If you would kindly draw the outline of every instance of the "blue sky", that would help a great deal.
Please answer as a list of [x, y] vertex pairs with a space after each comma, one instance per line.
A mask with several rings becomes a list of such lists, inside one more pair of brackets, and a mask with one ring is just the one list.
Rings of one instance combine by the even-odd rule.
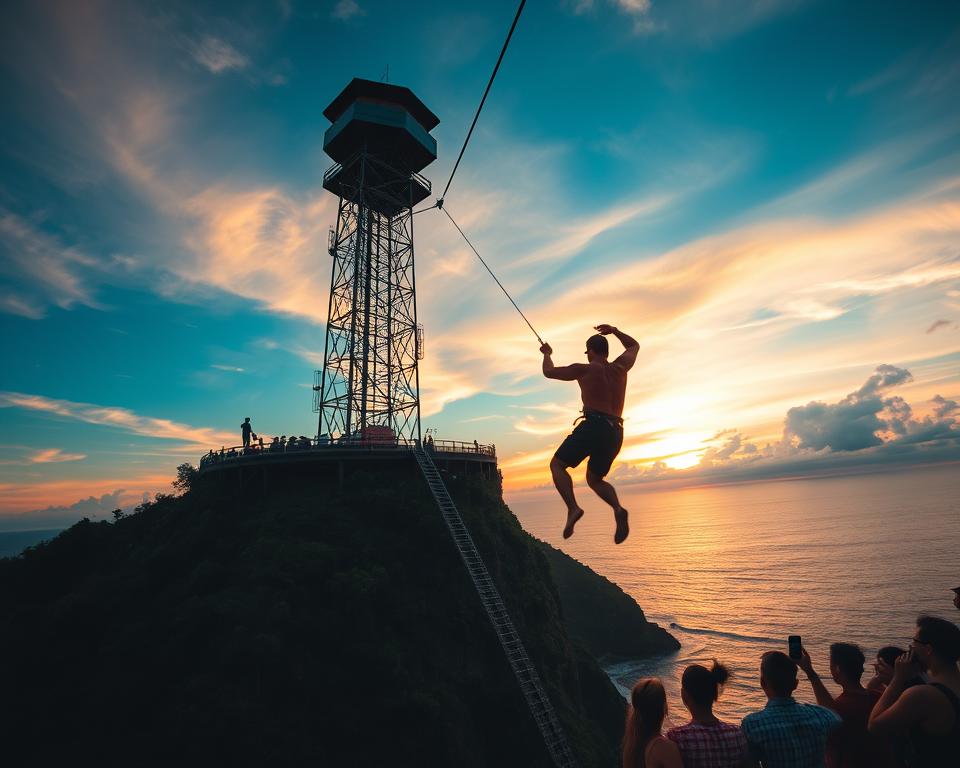
[[[694, 482], [960, 459], [953, 403], [960, 399], [960, 106], [960, 7], [952, 4], [615, 0], [546, 3], [530, 0], [446, 204], [517, 298], [561, 362], [577, 359], [592, 325], [608, 321], [641, 338], [643, 354], [631, 377], [621, 480]], [[330, 263], [324, 244], [337, 202], [322, 189], [324, 108], [354, 75], [408, 85], [438, 116], [439, 159], [424, 172], [442, 189], [515, 9], [513, 3], [289, 2], [254, 3], [7, 2], [0, 13], [0, 317], [4, 368], [0, 380], [0, 526], [21, 527], [103, 511], [165, 488], [177, 464], [236, 437], [244, 415], [264, 434], [315, 434], [310, 385], [321, 360]], [[443, 217], [429, 212], [417, 220], [417, 279], [428, 352], [421, 371], [424, 423], [444, 437], [497, 443], [508, 487], [545, 483], [545, 463], [578, 409], [577, 389], [540, 378], [538, 345]], [[811, 438], [807, 404], [820, 402], [816, 434], [842, 434], [853, 411], [874, 408], [872, 438], [843, 448]], [[857, 395], [883, 364], [902, 371], [869, 395]]]

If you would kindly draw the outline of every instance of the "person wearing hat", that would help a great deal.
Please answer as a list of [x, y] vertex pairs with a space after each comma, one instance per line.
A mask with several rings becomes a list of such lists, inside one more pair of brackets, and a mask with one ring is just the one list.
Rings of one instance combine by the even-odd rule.
[[951, 590], [954, 592], [953, 605], [960, 611], [960, 587], [956, 587]]

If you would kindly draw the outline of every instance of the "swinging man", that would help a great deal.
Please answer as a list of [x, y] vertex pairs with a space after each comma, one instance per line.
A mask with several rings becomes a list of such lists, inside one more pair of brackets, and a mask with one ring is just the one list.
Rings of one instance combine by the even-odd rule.
[[[545, 342], [539, 350], [544, 354], [542, 368], [545, 377], [565, 381], [577, 381], [581, 390], [583, 413], [580, 422], [557, 450], [550, 463], [554, 483], [568, 510], [567, 521], [562, 535], [565, 539], [573, 535], [575, 525], [585, 512], [576, 503], [572, 480], [567, 470], [580, 464], [584, 458], [589, 457], [586, 475], [587, 484], [601, 499], [613, 508], [616, 524], [615, 543], [620, 544], [627, 538], [629, 531], [627, 510], [621, 506], [614, 487], [604, 479], [621, 448], [623, 439], [622, 415], [628, 371], [634, 366], [639, 349], [639, 342], [610, 325], [602, 324], [594, 327], [599, 333], [586, 340], [587, 363], [555, 366], [551, 360], [552, 348]], [[608, 361], [609, 347], [606, 335], [614, 334], [626, 349], [613, 363]]]

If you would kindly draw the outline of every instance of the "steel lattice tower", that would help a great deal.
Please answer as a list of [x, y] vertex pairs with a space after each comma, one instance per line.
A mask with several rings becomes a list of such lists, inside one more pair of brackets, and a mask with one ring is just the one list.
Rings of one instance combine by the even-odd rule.
[[381, 441], [388, 427], [396, 438], [420, 439], [420, 414], [418, 361], [423, 355], [422, 331], [417, 323], [412, 208], [430, 194], [431, 183], [417, 173], [436, 158], [436, 141], [429, 133], [440, 121], [408, 88], [355, 78], [323, 112], [332, 123], [324, 137], [324, 150], [336, 163], [325, 173], [323, 187], [339, 197], [337, 225], [330, 233], [329, 250], [333, 262], [323, 369], [316, 372], [314, 407], [319, 414], [318, 435], [364, 437], [375, 432]]

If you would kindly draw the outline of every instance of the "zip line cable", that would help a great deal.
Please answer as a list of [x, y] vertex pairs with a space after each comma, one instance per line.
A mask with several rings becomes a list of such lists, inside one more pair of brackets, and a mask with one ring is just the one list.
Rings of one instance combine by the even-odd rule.
[[512, 297], [490, 268], [473, 245], [467, 236], [453, 218], [447, 209], [441, 206], [438, 206], [451, 222], [461, 235], [467, 244], [473, 251], [482, 264], [500, 288], [542, 345], [544, 342]]
[[423, 212], [439, 207], [435, 202], [434, 204], [426, 207], [424, 207], [418, 210], [412, 211], [412, 215], [416, 215]]
[[434, 204], [412, 212], [415, 215], [435, 208], [442, 211], [448, 218], [517, 311], [542, 345], [544, 342], [512, 297], [487, 264], [467, 236], [444, 206], [444, 200], [458, 169], [487, 98], [505, 55], [511, 39], [527, 0], [520, 0], [516, 13], [488, 82], [460, 151], [442, 194]]
[[457, 159], [443, 192], [438, 201], [440, 206], [449, 189], [471, 137], [480, 114], [501, 64], [514, 31], [516, 27], [525, 4], [526, 0], [521, 0], [512, 24], [504, 43], [498, 59], [489, 80]]

